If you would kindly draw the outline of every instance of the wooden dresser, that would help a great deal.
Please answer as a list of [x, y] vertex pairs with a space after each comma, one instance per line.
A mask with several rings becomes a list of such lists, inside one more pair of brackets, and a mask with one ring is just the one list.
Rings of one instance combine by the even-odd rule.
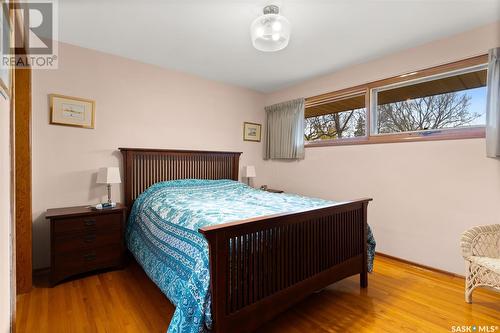
[[125, 256], [124, 231], [125, 227], [126, 207], [118, 203], [114, 209], [96, 210], [84, 206], [48, 209], [45, 217], [50, 220], [51, 250], [51, 264], [50, 282], [53, 286], [64, 279], [73, 275], [102, 269], [123, 267]]

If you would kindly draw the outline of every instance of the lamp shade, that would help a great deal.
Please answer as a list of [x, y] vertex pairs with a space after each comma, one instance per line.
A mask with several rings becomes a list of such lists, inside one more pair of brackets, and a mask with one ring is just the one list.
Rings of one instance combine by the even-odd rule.
[[103, 184], [110, 184], [121, 183], [121, 181], [120, 172], [118, 167], [104, 167], [99, 169], [96, 183]]
[[247, 166], [246, 165], [245, 176], [247, 178], [255, 178], [256, 176], [256, 174], [255, 167], [251, 165]]

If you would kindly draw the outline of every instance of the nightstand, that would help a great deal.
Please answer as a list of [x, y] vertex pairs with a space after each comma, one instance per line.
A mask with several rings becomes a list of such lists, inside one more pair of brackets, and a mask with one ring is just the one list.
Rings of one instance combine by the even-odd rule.
[[45, 217], [50, 220], [51, 250], [51, 263], [50, 284], [54, 285], [66, 278], [74, 275], [100, 269], [115, 268], [120, 268], [124, 266], [125, 253], [124, 234], [126, 214], [126, 206], [117, 203], [116, 208], [97, 210], [84, 206], [48, 209]]

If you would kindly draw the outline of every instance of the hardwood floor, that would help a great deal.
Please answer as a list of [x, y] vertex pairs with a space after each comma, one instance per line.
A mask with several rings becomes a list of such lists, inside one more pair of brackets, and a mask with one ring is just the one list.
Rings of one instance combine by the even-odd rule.
[[[484, 325], [496, 327], [500, 325], [500, 293], [479, 289], [474, 292], [473, 298], [474, 304], [465, 304], [463, 293], [463, 279], [423, 269], [388, 258], [377, 256], [375, 264], [375, 272], [369, 276], [369, 288], [364, 290], [360, 289], [358, 276], [345, 279], [306, 299], [259, 330], [266, 333], [285, 332], [289, 333], [302, 332], [452, 332], [452, 325]], [[54, 333], [66, 332], [165, 332], [174, 309], [167, 299], [147, 277], [140, 267], [134, 263], [122, 271], [109, 272], [64, 283], [52, 289], [36, 287], [29, 293], [18, 296], [16, 325], [18, 332]]]

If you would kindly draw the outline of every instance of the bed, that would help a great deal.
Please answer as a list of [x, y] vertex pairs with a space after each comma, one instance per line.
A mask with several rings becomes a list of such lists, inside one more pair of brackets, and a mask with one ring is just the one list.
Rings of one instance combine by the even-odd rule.
[[125, 192], [125, 202], [131, 209], [126, 237], [130, 251], [149, 276], [177, 307], [167, 332], [202, 332], [209, 329], [214, 332], [250, 332], [311, 293], [348, 276], [359, 274], [361, 287], [367, 287], [368, 253], [367, 199], [338, 203], [294, 195], [270, 193], [251, 188], [238, 182], [239, 160], [240, 153], [149, 149], [120, 148], [123, 155]]

